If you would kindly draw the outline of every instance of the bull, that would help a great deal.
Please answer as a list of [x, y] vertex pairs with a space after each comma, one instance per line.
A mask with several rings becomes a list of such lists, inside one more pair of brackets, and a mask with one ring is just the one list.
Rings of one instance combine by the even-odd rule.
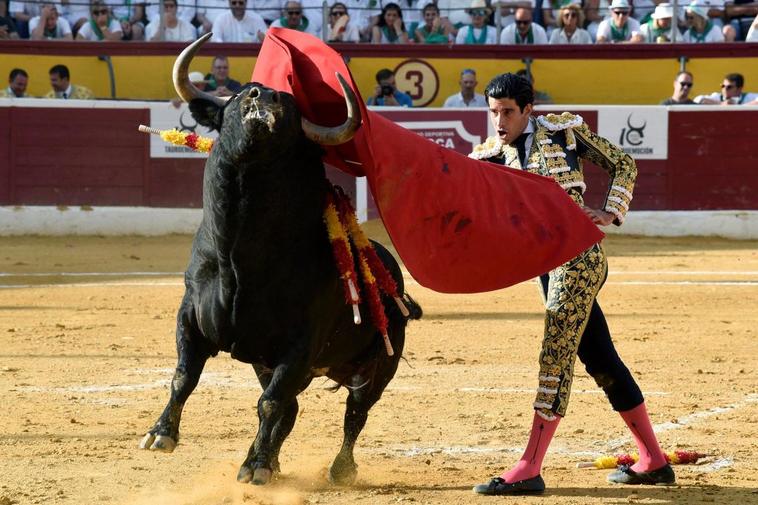
[[174, 63], [173, 83], [197, 122], [220, 133], [205, 165], [203, 184], [203, 217], [192, 245], [190, 262], [185, 274], [185, 292], [178, 311], [176, 329], [177, 363], [166, 408], [139, 444], [142, 449], [172, 452], [177, 445], [182, 409], [198, 382], [207, 358], [228, 351], [234, 359], [251, 364], [263, 390], [257, 404], [258, 432], [237, 475], [237, 481], [267, 484], [280, 469], [278, 457], [282, 445], [294, 425], [298, 411], [297, 395], [308, 387], [314, 377], [325, 376], [347, 388], [343, 443], [328, 472], [333, 483], [350, 484], [358, 473], [352, 450], [371, 409], [395, 374], [403, 348], [407, 321], [421, 316], [421, 309], [404, 291], [401, 270], [389, 251], [374, 241], [373, 246], [396, 283], [411, 315], [405, 316], [391, 298], [383, 299], [389, 323], [387, 333], [395, 352], [390, 356], [377, 329], [367, 322], [355, 325], [351, 307], [347, 304], [322, 215], [330, 185], [325, 175], [321, 145], [336, 145], [350, 140], [362, 121], [356, 96], [340, 76], [346, 102], [347, 120], [338, 127], [323, 127], [300, 116], [293, 96], [252, 82], [228, 101], [199, 90], [188, 80], [188, 65], [209, 34], [187, 47]]

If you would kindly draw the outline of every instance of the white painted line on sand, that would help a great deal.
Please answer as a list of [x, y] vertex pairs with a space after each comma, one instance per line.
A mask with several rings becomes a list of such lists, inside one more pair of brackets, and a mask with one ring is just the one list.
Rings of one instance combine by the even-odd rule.
[[709, 473], [717, 471], [733, 466], [734, 462], [732, 457], [718, 459], [708, 464], [697, 467], [696, 471], [700, 472]]

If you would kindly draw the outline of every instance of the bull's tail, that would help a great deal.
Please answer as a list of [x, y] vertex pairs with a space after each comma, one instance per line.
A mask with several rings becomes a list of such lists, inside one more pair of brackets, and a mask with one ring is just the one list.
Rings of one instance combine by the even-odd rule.
[[417, 320], [421, 318], [423, 314], [423, 311], [420, 305], [407, 293], [405, 293], [402, 298], [405, 305], [409, 312], [408, 320]]

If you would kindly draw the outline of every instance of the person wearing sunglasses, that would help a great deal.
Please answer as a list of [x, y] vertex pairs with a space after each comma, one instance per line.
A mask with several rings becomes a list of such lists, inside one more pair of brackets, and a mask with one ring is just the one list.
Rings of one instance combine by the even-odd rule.
[[582, 5], [582, 0], [543, 0], [542, 5], [542, 26], [552, 34], [552, 31], [558, 27], [559, 25], [561, 10], [568, 5], [575, 5], [581, 9]]
[[247, 0], [228, 0], [229, 10], [219, 16], [213, 24], [212, 30], [213, 34], [211, 42], [252, 43], [262, 42], [268, 27], [262, 17], [254, 11], [247, 9]]
[[76, 40], [101, 41], [117, 41], [122, 40], [123, 34], [120, 22], [110, 15], [110, 11], [107, 5], [101, 0], [94, 0], [91, 4], [89, 21], [81, 27], [76, 36]]
[[709, 18], [710, 5], [703, 0], [695, 0], [686, 7], [686, 22], [688, 28], [683, 35], [682, 41], [690, 43], [711, 43], [724, 42], [725, 38], [721, 28]]
[[698, 104], [740, 105], [758, 105], [758, 93], [751, 93], [743, 92], [744, 82], [744, 75], [737, 73], [730, 73], [725, 76], [721, 85], [721, 91], [713, 93], [709, 95], [699, 95], [695, 97], [694, 102]]
[[309, 17], [305, 15], [302, 4], [298, 1], [290, 0], [285, 3], [282, 12], [282, 16], [271, 23], [270, 27], [277, 27], [290, 29], [311, 34], [320, 38], [321, 34], [313, 31], [313, 23], [311, 23]]
[[631, 11], [631, 7], [628, 0], [613, 0], [610, 7], [611, 17], [602, 21], [598, 27], [596, 38], [596, 43], [633, 43], [642, 41], [640, 34], [640, 23], [635, 19], [630, 17]]
[[673, 83], [674, 90], [672, 96], [662, 101], [660, 105], [686, 105], [695, 103], [689, 96], [690, 93], [694, 84], [694, 79], [692, 73], [685, 71], [680, 71], [676, 76]]
[[592, 38], [589, 32], [581, 27], [584, 25], [585, 18], [583, 10], [577, 4], [569, 4], [560, 9], [557, 28], [551, 32], [549, 44], [593, 44]]
[[[476, 494], [491, 495], [543, 494], [546, 486], [541, 474], [543, 461], [556, 430], [567, 412], [577, 356], [582, 361], [587, 372], [604, 391], [612, 407], [620, 416], [629, 429], [640, 456], [635, 465], [624, 465], [606, 477], [610, 483], [632, 485], [671, 485], [675, 483], [675, 474], [660, 448], [652, 426], [640, 388], [615, 349], [604, 315], [596, 299], [607, 278], [608, 264], [602, 243], [598, 242], [562, 265], [540, 276], [538, 281], [545, 305], [544, 330], [538, 368], [532, 374], [536, 398], [530, 406], [532, 425], [526, 449], [520, 459], [508, 470], [473, 489]], [[632, 200], [637, 171], [633, 158], [613, 143], [593, 132], [581, 116], [567, 113], [533, 117], [534, 103], [533, 85], [526, 79], [511, 73], [496, 76], [485, 89], [491, 124], [496, 134], [475, 147], [470, 157], [553, 178], [597, 226], [621, 225]], [[595, 163], [609, 175], [604, 199], [599, 208], [586, 206], [582, 195], [586, 188], [582, 164], [587, 162]]]
[[662, 3], [657, 5], [649, 21], [641, 25], [640, 34], [644, 42], [649, 43], [663, 43], [675, 41], [682, 42], [682, 35], [679, 31], [674, 20], [674, 13], [673, 6], [668, 3]]
[[329, 13], [329, 23], [328, 42], [343, 42], [356, 43], [360, 41], [360, 32], [358, 26], [352, 22], [346, 4], [339, 2], [335, 2], [331, 7]]
[[515, 10], [514, 17], [514, 22], [503, 29], [500, 36], [500, 44], [510, 45], [511, 44], [548, 44], [547, 35], [543, 27], [533, 22], [533, 13], [531, 8], [520, 7]]
[[460, 28], [457, 33], [455, 43], [460, 44], [472, 45], [497, 44], [497, 38], [496, 28], [487, 24], [487, 20], [491, 12], [484, 0], [473, 0], [467, 14], [471, 15], [471, 23]]

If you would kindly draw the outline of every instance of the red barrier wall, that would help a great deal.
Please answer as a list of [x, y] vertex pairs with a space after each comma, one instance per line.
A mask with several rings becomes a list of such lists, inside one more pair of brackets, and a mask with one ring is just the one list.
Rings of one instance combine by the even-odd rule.
[[[96, 205], [182, 207], [201, 207], [203, 159], [153, 158], [149, 157], [149, 137], [136, 131], [136, 124], [149, 123], [149, 110], [143, 109], [0, 107], [0, 205]], [[669, 111], [669, 156], [667, 160], [638, 160], [639, 175], [633, 206], [633, 210], [681, 210], [758, 209], [758, 153], [754, 147], [754, 140], [758, 134], [758, 109], [734, 111], [716, 107], [710, 109], [674, 110]], [[589, 191], [587, 197], [588, 203], [597, 205], [604, 195], [606, 175], [597, 168], [588, 167], [586, 172]], [[597, 123], [597, 111], [576, 109], [594, 129]]]

